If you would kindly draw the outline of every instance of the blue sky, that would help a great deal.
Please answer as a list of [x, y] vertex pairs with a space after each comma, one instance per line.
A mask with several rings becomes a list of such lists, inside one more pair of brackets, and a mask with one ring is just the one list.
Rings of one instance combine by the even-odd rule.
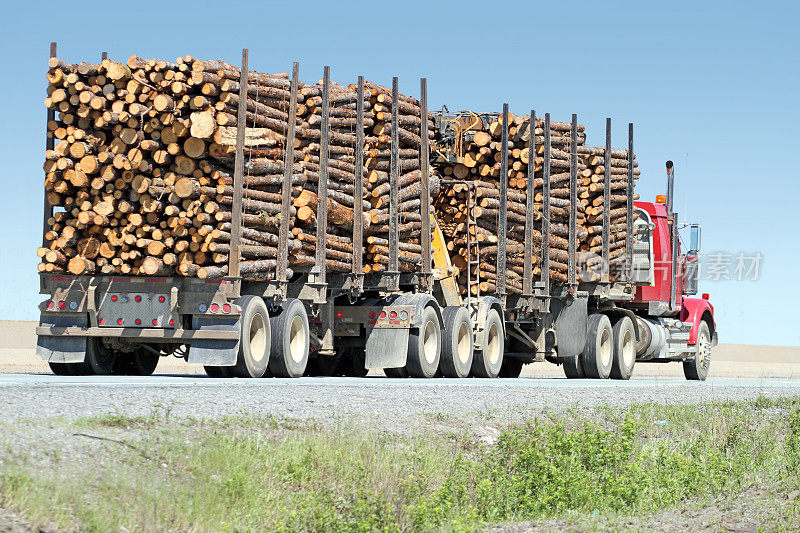
[[[417, 95], [421, 75], [428, 78], [430, 106], [495, 112], [507, 101], [513, 113], [550, 112], [555, 120], [568, 120], [572, 112], [588, 127], [590, 145], [604, 144], [604, 117], [614, 119], [614, 146], [625, 146], [627, 122], [635, 122], [637, 156], [643, 173], [637, 190], [645, 200], [664, 190], [664, 161], [671, 158], [676, 164], [676, 204], [681, 220], [702, 223], [704, 253], [719, 251], [735, 255], [762, 253], [758, 281], [701, 281], [701, 292], [711, 293], [722, 342], [800, 346], [800, 313], [794, 299], [800, 262], [797, 193], [798, 59], [800, 8], [796, 2], [673, 1], [669, 2], [324, 2], [192, 3], [140, 1], [135, 9], [124, 3], [106, 2], [101, 9], [73, 9], [62, 3], [21, 3], [0, 37], [0, 103], [3, 196], [0, 200], [0, 319], [36, 319], [39, 299], [35, 250], [40, 241], [45, 113], [43, 102], [49, 41], [59, 41], [59, 57], [71, 62], [98, 59], [102, 50], [122, 61], [131, 55], [172, 59], [182, 54], [240, 62], [242, 46], [250, 48], [250, 68], [270, 72], [290, 70], [293, 59], [300, 62], [302, 80], [319, 80], [323, 65], [331, 65], [333, 80], [349, 84], [361, 73], [370, 80], [389, 84], [393, 75], [399, 76], [401, 92]], [[236, 23], [235, 11], [243, 12], [244, 22]]]

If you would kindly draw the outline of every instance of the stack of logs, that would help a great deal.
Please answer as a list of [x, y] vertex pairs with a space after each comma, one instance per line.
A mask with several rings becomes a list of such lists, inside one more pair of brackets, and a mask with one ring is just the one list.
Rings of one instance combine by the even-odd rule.
[[[371, 83], [366, 83], [370, 93], [369, 115], [375, 122], [365, 140], [366, 147], [367, 189], [371, 207], [364, 269], [366, 273], [387, 270], [389, 250], [388, 245], [390, 189], [389, 175], [391, 162], [392, 112], [391, 90]], [[398, 254], [400, 271], [415, 271], [421, 267], [421, 234], [422, 220], [420, 191], [421, 187], [420, 151], [421, 143], [421, 114], [418, 100], [399, 94], [398, 109], [398, 214], [399, 247]], [[438, 194], [440, 181], [435, 173], [430, 176], [430, 195]], [[433, 120], [429, 115], [426, 142], [433, 138], [435, 132]]]
[[[525, 224], [528, 195], [534, 195], [533, 275], [536, 280], [541, 278], [541, 225], [543, 201], [544, 121], [537, 119], [534, 129], [536, 153], [530, 154], [530, 117], [509, 115], [508, 154], [508, 176], [501, 176], [502, 116], [491, 118], [474, 115], [455, 147], [463, 156], [462, 163], [439, 163], [444, 179], [472, 182], [474, 189], [463, 183], [444, 185], [434, 203], [453, 263], [460, 270], [459, 283], [462, 294], [491, 293], [497, 290], [497, 256], [500, 179], [507, 179], [507, 246], [506, 293], [521, 294], [523, 286]], [[569, 253], [570, 172], [571, 124], [550, 121], [551, 150], [550, 171], [550, 220], [549, 273], [552, 283], [567, 282]], [[585, 126], [577, 125], [578, 201], [576, 206], [578, 251], [600, 254], [602, 242], [602, 199], [603, 151], [585, 146]], [[626, 201], [622, 197], [627, 181], [627, 152], [621, 150], [613, 152], [612, 239], [612, 259], [624, 255], [625, 214], [618, 209]], [[598, 274], [590, 254], [577, 254], [582, 281], [596, 281]], [[528, 183], [528, 166], [533, 159], [534, 183]], [[468, 231], [475, 246], [468, 254]], [[469, 224], [469, 208], [475, 221], [474, 227]], [[474, 193], [475, 197], [471, 208], [467, 199]], [[470, 280], [479, 282], [468, 287], [467, 268]], [[478, 260], [478, 264], [468, 265], [468, 259]]]
[[[59, 114], [48, 125], [48, 135], [55, 141], [44, 162], [46, 198], [55, 209], [41, 247], [39, 271], [79, 274], [181, 275], [213, 278], [227, 275], [232, 226], [233, 182], [239, 91], [240, 68], [221, 61], [200, 61], [188, 55], [172, 62], [132, 57], [125, 63], [113, 62], [69, 64], [55, 58], [50, 59], [46, 105]], [[279, 226], [289, 224], [289, 264], [300, 270], [314, 263], [322, 113], [322, 84], [298, 85], [293, 167], [291, 171], [292, 203], [289, 220], [281, 221], [281, 193], [284, 176], [291, 84], [288, 74], [266, 74], [250, 71], [246, 103], [245, 160], [243, 186], [241, 272], [245, 279], [270, 279], [276, 265]], [[327, 266], [331, 271], [350, 271], [353, 263], [354, 201], [362, 201], [366, 227], [365, 272], [380, 270], [387, 264], [388, 172], [390, 141], [391, 92], [379, 85], [367, 84], [364, 125], [356, 124], [356, 89], [331, 83], [328, 181]], [[402, 271], [420, 262], [419, 186], [420, 112], [416, 99], [399, 97], [400, 127]], [[364, 198], [354, 199], [356, 149], [365, 151]], [[356, 147], [356, 129], [365, 128], [365, 147]]]
[[[578, 199], [585, 213], [584, 235], [579, 242], [580, 256], [583, 268], [583, 277], [588, 281], [596, 281], [601, 272], [602, 262], [602, 232], [604, 212], [604, 194], [606, 163], [605, 157], [605, 147], [581, 147], [579, 158], [587, 167], [579, 171], [578, 181], [580, 188]], [[611, 182], [609, 220], [609, 276], [612, 281], [619, 279], [619, 268], [624, 262], [626, 239], [628, 168], [629, 163], [628, 150], [612, 149], [610, 170]], [[634, 153], [634, 184], [640, 174]], [[634, 194], [634, 200], [638, 199], [640, 195]]]

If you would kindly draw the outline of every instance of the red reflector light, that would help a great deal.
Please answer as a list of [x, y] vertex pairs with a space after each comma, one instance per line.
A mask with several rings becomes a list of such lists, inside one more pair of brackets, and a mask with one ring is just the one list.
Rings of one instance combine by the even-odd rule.
[[153, 326], [157, 326], [158, 325], [158, 321], [157, 319], [153, 319], [152, 322]]
[[135, 319], [135, 324], [137, 325], [141, 325], [141, 320], [139, 319]]
[[395, 319], [397, 316], [397, 312], [395, 311], [391, 311], [389, 314], [389, 318], [391, 319]]
[[376, 313], [373, 311], [372, 310], [369, 314], [369, 318], [371, 319], [375, 319], [376, 317]]
[[174, 326], [175, 323], [173, 319], [170, 319], [169, 324], [170, 326]]
[[55, 304], [56, 305], [54, 301], [50, 300], [51, 301], [48, 301], [46, 305], [47, 309], [51, 310], [55, 308]]
[[212, 303], [210, 307], [210, 311], [213, 313], [217, 313], [219, 310], [219, 305], [216, 303]]
[[123, 318], [118, 318], [117, 323], [120, 325], [122, 325], [124, 322]]
[[337, 318], [341, 318], [343, 317], [343, 313], [341, 312], [337, 312], [336, 314]]
[[159, 302], [161, 303], [165, 302], [165, 297], [163, 296], [159, 296], [158, 299]]
[[112, 302], [116, 302], [118, 299], [118, 297], [116, 296], [111, 296], [111, 300]]
[[58, 307], [61, 311], [62, 310], [66, 308], [66, 302], [62, 300], [58, 302]]
[[708, 293], [704, 293], [703, 295], [702, 293], [702, 299], [707, 300], [709, 300], [710, 295]]
[[141, 296], [137, 295], [134, 299], [136, 302], [140, 302], [141, 300]]
[[223, 303], [222, 309], [224, 313], [229, 313], [231, 310], [231, 305], [227, 303], [225, 303], [224, 305]]
[[385, 317], [387, 316], [385, 311], [381, 311], [379, 315], [379, 318], [383, 319], [387, 318]]
[[99, 321], [100, 326], [105, 324], [105, 319], [101, 318]]

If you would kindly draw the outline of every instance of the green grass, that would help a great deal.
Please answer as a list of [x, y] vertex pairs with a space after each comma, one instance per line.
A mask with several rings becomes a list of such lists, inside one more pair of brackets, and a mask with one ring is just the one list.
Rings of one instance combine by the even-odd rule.
[[[479, 445], [468, 430], [445, 434], [430, 432], [408, 436], [361, 430], [326, 430], [312, 424], [255, 417], [234, 417], [216, 421], [180, 421], [115, 415], [79, 421], [78, 429], [113, 438], [79, 461], [60, 453], [45, 467], [18, 454], [0, 463], [0, 505], [20, 512], [36, 524], [49, 521], [59, 527], [90, 530], [170, 530], [407, 531], [474, 530], [490, 524], [568, 516], [581, 520], [587, 517], [641, 516], [688, 503], [694, 505], [719, 495], [740, 493], [748, 488], [770, 483], [786, 494], [800, 489], [797, 474], [800, 463], [800, 400], [759, 401], [689, 406], [642, 405], [622, 410], [607, 408], [587, 413], [575, 410], [504, 428], [495, 446]], [[793, 512], [775, 525], [790, 529], [799, 525], [796, 503]], [[137, 428], [138, 439], [126, 432]]]

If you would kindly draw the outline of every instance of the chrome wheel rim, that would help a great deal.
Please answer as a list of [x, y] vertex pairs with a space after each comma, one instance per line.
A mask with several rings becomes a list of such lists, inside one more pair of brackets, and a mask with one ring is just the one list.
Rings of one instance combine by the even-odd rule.
[[289, 336], [289, 350], [291, 358], [294, 363], [299, 363], [303, 360], [305, 353], [305, 348], [308, 344], [304, 324], [301, 316], [295, 316], [291, 322]]
[[622, 342], [622, 362], [626, 368], [633, 366], [635, 359], [635, 342], [632, 334], [630, 330], [626, 330]]
[[254, 361], [259, 362], [263, 360], [265, 356], [267, 341], [267, 334], [265, 322], [261, 314], [255, 314], [252, 319], [250, 325], [249, 339], [250, 353]]
[[697, 343], [697, 351], [696, 356], [697, 366], [706, 372], [710, 366], [711, 344], [706, 333], [704, 332], [699, 335]]
[[612, 350], [611, 335], [608, 329], [603, 329], [600, 340], [600, 361], [604, 368], [610, 365], [612, 360]]
[[429, 365], [433, 365], [436, 361], [437, 341], [436, 328], [433, 321], [428, 321], [425, 325], [423, 336], [423, 353], [425, 360]]
[[457, 337], [457, 354], [459, 362], [463, 365], [466, 365], [469, 361], [469, 357], [471, 346], [469, 324], [466, 322], [462, 322], [458, 328]]
[[497, 323], [492, 323], [489, 328], [487, 335], [487, 344], [484, 349], [487, 351], [489, 361], [491, 365], [495, 365], [500, 361], [501, 347], [499, 329]]

